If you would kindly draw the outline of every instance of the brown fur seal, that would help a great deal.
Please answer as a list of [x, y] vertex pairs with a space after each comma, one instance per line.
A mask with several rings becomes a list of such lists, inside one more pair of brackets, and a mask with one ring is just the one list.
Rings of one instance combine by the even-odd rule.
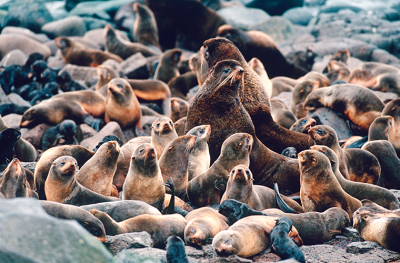
[[[279, 183], [281, 189], [288, 190], [296, 193], [299, 189], [299, 170], [298, 161], [280, 155], [270, 150], [257, 139], [255, 129], [249, 115], [240, 101], [239, 94], [241, 79], [243, 75], [243, 69], [237, 61], [231, 60], [225, 60], [217, 63], [210, 73], [208, 78], [201, 88], [192, 102], [188, 112], [187, 123], [186, 129], [190, 129], [196, 126], [210, 124], [213, 131], [209, 140], [211, 163], [216, 159], [216, 155], [220, 152], [220, 145], [231, 135], [235, 133], [242, 132], [247, 133], [253, 136], [254, 142], [251, 153], [250, 169], [253, 173], [256, 184], [260, 184], [272, 187], [273, 182]], [[311, 138], [307, 135], [295, 133], [307, 137], [307, 142], [313, 142]], [[275, 136], [275, 131], [269, 131]], [[280, 126], [272, 121], [273, 125]], [[267, 113], [270, 119], [271, 114]], [[275, 140], [274, 144], [279, 145]], [[277, 139], [281, 135], [276, 135]]]
[[151, 48], [139, 43], [133, 43], [127, 40], [122, 39], [116, 32], [114, 28], [108, 24], [104, 27], [106, 39], [106, 50], [111, 53], [122, 58], [124, 60], [133, 55], [140, 52], [144, 57], [148, 57], [158, 55], [155, 51], [151, 49]]
[[271, 79], [272, 87], [272, 97], [278, 96], [280, 93], [285, 92], [292, 92], [294, 87], [299, 83], [299, 80], [286, 77], [275, 77]]
[[[99, 78], [96, 84], [96, 91], [98, 91], [104, 86], [108, 84], [112, 79], [120, 77], [117, 71], [109, 67], [103, 65], [99, 65], [97, 68], [97, 74]], [[105, 94], [101, 94], [105, 96], [106, 94], [106, 92], [104, 92]]]
[[159, 44], [158, 30], [156, 21], [153, 12], [145, 5], [135, 2], [133, 5], [133, 11], [136, 17], [133, 27], [133, 36], [138, 39], [136, 40], [142, 44], [161, 51], [161, 48]]
[[170, 215], [139, 215], [137, 216], [118, 223], [111, 218], [107, 213], [92, 208], [89, 212], [99, 219], [103, 223], [107, 235], [117, 235], [126, 233], [147, 231], [150, 234], [153, 241], [153, 246], [157, 248], [165, 248], [165, 243], [168, 237], [172, 235], [175, 235], [183, 238], [184, 234], [184, 229], [186, 225], [186, 221], [185, 218], [178, 214]]
[[[239, 91], [240, 102], [249, 114], [256, 129], [257, 137], [269, 148], [274, 151], [279, 152], [288, 147], [294, 147], [299, 151], [303, 149], [307, 149], [315, 143], [308, 136], [290, 131], [282, 127], [273, 121], [270, 112], [269, 98], [258, 75], [249, 67], [243, 56], [230, 40], [222, 38], [218, 38], [205, 41], [201, 50], [208, 64], [209, 70], [208, 75], [208, 81], [204, 84], [197, 94], [190, 108], [197, 106], [195, 102], [197, 97], [201, 97], [208, 93], [208, 89], [204, 89], [205, 86], [217, 86], [217, 79], [226, 77], [212, 69], [218, 62], [225, 59], [233, 59], [239, 62], [244, 71], [244, 81]], [[198, 123], [192, 124], [188, 115], [188, 125], [187, 130], [200, 124], [211, 124], [209, 123]], [[204, 109], [197, 109], [198, 114], [204, 114]], [[215, 160], [216, 156], [211, 153], [211, 159]], [[252, 169], [253, 173], [257, 174], [256, 170]], [[240, 129], [236, 132], [242, 132]]]
[[187, 117], [185, 117], [180, 119], [174, 123], [175, 129], [177, 133], [178, 136], [186, 135], [185, 134], [186, 127]]
[[[229, 176], [228, 181], [226, 185], [226, 190], [221, 199], [221, 203], [222, 202], [227, 199], [234, 199], [249, 205], [253, 209], [260, 211], [269, 208], [279, 208], [276, 201], [275, 194], [274, 190], [264, 186], [257, 185], [253, 185], [253, 177], [251, 172], [246, 166], [242, 165], [238, 165], [233, 168]], [[300, 213], [304, 212], [301, 206], [295, 201], [281, 194], [282, 199], [292, 208], [297, 212]]]
[[18, 159], [15, 158], [9, 163], [7, 167], [4, 171], [0, 180], [0, 191], [6, 199], [20, 197], [33, 197], [38, 198], [38, 195], [33, 191], [34, 185], [31, 186], [27, 180], [27, 172], [21, 165]]
[[45, 192], [47, 200], [67, 204], [72, 204], [78, 206], [96, 203], [114, 201], [120, 200], [118, 198], [101, 195], [90, 190], [78, 183], [75, 178], [75, 174], [78, 168], [76, 160], [70, 156], [62, 156], [55, 160], [52, 165], [45, 183]]
[[304, 102], [306, 98], [311, 92], [316, 90], [322, 87], [328, 87], [331, 83], [327, 77], [318, 72], [313, 71], [308, 73], [303, 77], [301, 79], [299, 83], [294, 86], [290, 108], [292, 112], [297, 118], [301, 118], [306, 117], [308, 111], [303, 108]]
[[286, 76], [292, 78], [297, 78], [301, 77], [307, 73], [306, 71], [292, 64], [290, 64], [282, 54], [274, 41], [270, 36], [260, 31], [253, 30], [245, 32], [230, 25], [223, 25], [218, 30], [217, 35], [228, 39], [234, 43], [242, 53], [246, 60], [248, 61], [254, 57], [257, 57], [263, 64], [270, 78], [273, 78], [277, 76]]
[[94, 118], [103, 118], [106, 108], [104, 97], [94, 91], [88, 90], [82, 90], [80, 91], [75, 91], [67, 92], [53, 96], [52, 98], [45, 100], [28, 109], [24, 114], [21, 120], [20, 127], [23, 128], [31, 128], [42, 123], [46, 123], [56, 125], [63, 121], [65, 119], [70, 119], [76, 122], [77, 124], [86, 123], [91, 126], [99, 128], [99, 121]]
[[226, 183], [231, 170], [237, 165], [242, 164], [248, 166], [250, 162], [249, 156], [253, 144], [253, 140], [251, 135], [243, 133], [236, 133], [227, 138], [224, 142], [221, 148], [221, 153], [218, 158], [206, 172], [192, 179], [187, 186], [187, 193], [189, 199], [193, 205], [198, 206], [214, 205], [219, 204], [224, 191], [225, 191]]
[[188, 177], [189, 171], [188, 172], [189, 164], [189, 157], [191, 152], [194, 148], [196, 144], [196, 136], [192, 135], [184, 135], [176, 138], [166, 145], [165, 149], [162, 154], [159, 160], [159, 164], [164, 182], [166, 184], [168, 179], [172, 179], [175, 185], [175, 192], [177, 196], [184, 200], [188, 199], [187, 198], [186, 189], [189, 181]]
[[172, 96], [181, 98], [182, 99], [186, 99], [189, 92], [192, 88], [198, 85], [198, 81], [197, 78], [196, 73], [190, 71], [175, 77], [171, 79], [168, 83], [168, 85], [171, 91]]
[[190, 57], [189, 62], [189, 66], [192, 72], [193, 72], [197, 75], [196, 76], [198, 83], [199, 86], [202, 86], [203, 83], [206, 79], [208, 68], [208, 64], [206, 63], [204, 58], [201, 53], [197, 52], [199, 53], [195, 53]]
[[370, 208], [375, 212], [379, 213], [381, 217], [388, 216], [400, 216], [400, 209], [398, 209], [390, 210], [385, 208], [370, 200], [366, 199], [362, 200], [361, 199], [362, 205], [363, 207], [367, 207]]
[[171, 109], [170, 120], [171, 118], [172, 122], [175, 122], [182, 118], [187, 116], [187, 112], [189, 108], [189, 103], [186, 101], [180, 98], [171, 98], [170, 103]]
[[119, 63], [123, 61], [121, 57], [111, 53], [107, 53], [103, 51], [90, 48], [78, 42], [65, 37], [57, 37], [55, 40], [56, 45], [61, 51], [63, 61], [67, 64], [72, 64], [81, 66], [85, 66], [96, 67], [101, 64], [105, 61], [109, 59], [113, 59]]
[[201, 125], [191, 129], [191, 130], [187, 132], [187, 135], [192, 135], [196, 136], [196, 144], [194, 148], [190, 153], [189, 158], [188, 171], [189, 181], [201, 174], [206, 173], [210, 166], [210, 159], [208, 143], [207, 142], [210, 136], [211, 132], [211, 125]]
[[151, 142], [150, 142], [155, 148], [158, 160], [161, 156], [167, 144], [169, 143], [173, 140], [178, 137], [178, 136], [175, 130], [174, 125], [171, 120], [167, 117], [161, 117], [154, 121], [151, 128]]
[[277, 123], [281, 126], [288, 129], [297, 121], [297, 119], [293, 114], [283, 102], [277, 99], [271, 99], [270, 104], [271, 102], [271, 115], [274, 121]]
[[184, 231], [185, 242], [190, 245], [199, 246], [205, 245], [208, 239], [212, 238], [218, 233], [229, 228], [226, 217], [220, 214], [212, 208], [208, 207], [204, 207], [192, 211], [188, 213], [185, 217], [187, 224]]
[[163, 81], [151, 79], [147, 80], [137, 80], [130, 79], [126, 80], [128, 81], [132, 88], [137, 98], [146, 101], [153, 101], [157, 102], [159, 101], [163, 101], [170, 97], [171, 97], [171, 92], [167, 84], [166, 85]]
[[306, 212], [312, 211], [323, 212], [331, 207], [339, 207], [346, 211], [351, 218], [353, 212], [362, 206], [361, 202], [357, 199], [351, 196], [344, 191], [332, 171], [329, 159], [322, 153], [312, 150], [304, 150], [297, 155], [300, 162], [301, 175], [300, 178], [301, 182], [300, 195], [302, 206]]
[[157, 208], [161, 211], [164, 205], [165, 187], [162, 185], [163, 179], [156, 155], [154, 147], [149, 144], [143, 144], [136, 149], [132, 155], [128, 173], [123, 186], [123, 200], [139, 200], [147, 203]]
[[381, 173], [377, 183], [377, 185], [387, 188], [396, 189], [400, 189], [400, 174], [397, 167], [400, 165], [400, 161], [396, 154], [395, 150], [389, 141], [383, 140], [374, 141], [368, 142], [362, 146], [362, 149], [366, 150], [372, 153], [379, 161], [381, 168]]
[[399, 157], [400, 155], [400, 133], [397, 131], [400, 131], [400, 99], [394, 99], [385, 105], [384, 109], [382, 111], [382, 116], [388, 115], [393, 117], [394, 118], [394, 122], [392, 122], [392, 126], [389, 131], [389, 140], [392, 144], [395, 149]]
[[321, 107], [327, 107], [347, 117], [352, 123], [352, 128], [362, 134], [367, 134], [370, 125], [374, 119], [380, 116], [384, 106], [382, 102], [373, 92], [362, 86], [351, 84], [339, 84], [328, 87], [318, 89], [310, 93], [307, 97], [304, 103], [304, 108], [307, 110], [314, 110]]
[[350, 71], [345, 63], [338, 61], [332, 60], [328, 63], [327, 70], [328, 68], [328, 72], [326, 76], [331, 82], [333, 82], [337, 80], [342, 80], [349, 83]]
[[339, 144], [335, 130], [328, 126], [324, 125], [317, 125], [309, 129], [310, 136], [316, 141], [318, 145], [324, 145], [332, 149], [338, 157], [339, 163], [339, 170], [346, 179], [353, 181], [374, 184], [377, 182], [380, 175], [381, 168], [379, 162], [375, 156], [364, 150], [358, 149], [342, 149]]
[[369, 241], [373, 241], [377, 242], [386, 248], [395, 251], [400, 252], [399, 244], [400, 240], [400, 216], [394, 217], [391, 216], [387, 217], [381, 217], [379, 213], [375, 213], [363, 207], [362, 207], [356, 211], [353, 216], [353, 226], [364, 240]]
[[117, 188], [113, 184], [113, 178], [117, 168], [117, 161], [120, 151], [119, 144], [115, 141], [108, 141], [100, 146], [96, 153], [82, 166], [75, 176], [76, 180], [81, 184], [91, 190], [97, 193], [107, 196], [111, 196], [118, 197], [118, 192]]
[[339, 170], [338, 166], [339, 162], [338, 158], [334, 151], [328, 147], [324, 146], [317, 145], [310, 148], [323, 153], [327, 156], [331, 163], [332, 170], [336, 177], [339, 183], [345, 192], [359, 200], [368, 199], [386, 208], [391, 210], [400, 208], [400, 203], [396, 196], [391, 192], [385, 188], [370, 184], [364, 183], [355, 182], [345, 179]]
[[40, 201], [43, 208], [48, 214], [55, 217], [64, 219], [75, 220], [85, 228], [89, 232], [93, 235], [99, 240], [104, 243], [106, 242], [106, 235], [104, 227], [101, 221], [97, 218], [87, 211], [79, 207], [73, 205], [61, 204], [56, 202], [46, 201]]
[[308, 130], [312, 127], [316, 125], [317, 123], [315, 119], [307, 117], [303, 117], [305, 118], [298, 119], [290, 128], [290, 130], [295, 131], [301, 133], [308, 134]]
[[371, 123], [368, 134], [368, 141], [381, 140], [388, 140], [393, 144], [395, 143], [396, 139], [397, 132], [394, 119], [392, 116], [385, 115], [387, 116], [382, 116], [377, 118]]
[[86, 161], [88, 161], [94, 154], [94, 152], [84, 147], [76, 145], [60, 146], [51, 148], [45, 151], [41, 156], [37, 163], [34, 175], [34, 182], [36, 190], [41, 200], [46, 200], [45, 192], [44, 189], [44, 185], [49, 172], [51, 166], [55, 159], [62, 156], [71, 156], [75, 158], [78, 162], [78, 166], [82, 167]]
[[373, 88], [378, 83], [380, 78], [385, 77], [392, 75], [397, 75], [400, 71], [398, 68], [382, 63], [376, 62], [365, 62], [359, 67], [353, 69], [350, 74], [349, 79], [349, 83], [354, 84], [360, 85], [369, 88]]
[[134, 93], [129, 83], [125, 80], [121, 78], [117, 78], [111, 80], [108, 84], [108, 90], [106, 99], [106, 103], [105, 118], [106, 123], [113, 121], [116, 121], [121, 127], [123, 129], [136, 127], [141, 128], [141, 111], [139, 102]]
[[172, 49], [165, 52], [164, 52], [160, 59], [160, 61], [158, 65], [154, 75], [154, 79], [164, 81], [162, 82], [168, 83], [171, 79], [180, 75], [178, 67], [178, 62], [179, 64], [182, 54], [182, 50], [178, 49]]
[[[262, 252], [270, 246], [270, 241], [269, 234], [275, 225], [277, 217], [256, 215], [244, 218], [238, 221], [226, 230], [219, 232], [214, 238], [212, 244], [214, 250], [218, 255], [223, 256], [236, 255], [247, 258]], [[289, 233], [289, 237], [294, 241], [296, 245], [301, 246], [303, 243], [296, 228], [294, 226]]]
[[258, 58], [254, 57], [248, 63], [251, 68], [259, 75], [262, 81], [263, 85], [266, 90], [267, 94], [268, 94], [269, 98], [272, 98], [272, 83], [262, 63]]

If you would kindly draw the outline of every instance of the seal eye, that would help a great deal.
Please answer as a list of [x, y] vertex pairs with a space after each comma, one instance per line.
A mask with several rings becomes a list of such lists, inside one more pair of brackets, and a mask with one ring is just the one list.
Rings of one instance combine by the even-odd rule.
[[144, 151], [144, 149], [142, 149], [141, 148], [140, 153], [143, 153]]
[[244, 144], [242, 142], [239, 142], [238, 146], [240, 147]]
[[160, 126], [159, 122], [156, 126], [158, 129]]
[[121, 84], [117, 84], [117, 87], [122, 88], [123, 88], [123, 85]]
[[227, 74], [228, 72], [229, 74], [230, 70], [229, 68], [225, 68], [223, 71], [223, 73]]
[[231, 174], [232, 172], [232, 176], [235, 172], [235, 170], [232, 170]]
[[307, 121], [308, 120], [304, 119], [300, 122], [301, 125], [305, 125]]
[[309, 88], [312, 89], [313, 87], [313, 85], [310, 85]]
[[178, 102], [180, 103], [178, 104], [183, 105], [183, 102], [181, 101]]
[[250, 175], [249, 171], [246, 171], [246, 175], [250, 176]]
[[169, 122], [171, 126], [173, 125], [171, 121]]
[[186, 139], [183, 139], [183, 142], [186, 142]]
[[317, 132], [320, 136], [321, 135], [323, 134], [323, 130], [322, 129], [318, 129]]
[[61, 165], [64, 166], [65, 164], [65, 162], [61, 162]]
[[200, 129], [200, 134], [203, 134], [204, 132], [203, 128], [201, 131]]

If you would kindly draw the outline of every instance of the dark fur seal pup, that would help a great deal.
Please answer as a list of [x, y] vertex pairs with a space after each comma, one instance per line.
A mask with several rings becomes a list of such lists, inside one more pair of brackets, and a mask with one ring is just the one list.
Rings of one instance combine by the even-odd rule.
[[[270, 109], [269, 98], [258, 75], [251, 69], [237, 47], [229, 40], [222, 38], [213, 38], [205, 41], [201, 50], [208, 64], [209, 71], [207, 76], [209, 80], [202, 87], [197, 94], [191, 105], [191, 109], [196, 107], [196, 97], [204, 96], [209, 93], [208, 89], [203, 89], [206, 85], [210, 88], [219, 84], [214, 83], [217, 78], [224, 77], [222, 74], [216, 76], [212, 76], [211, 72], [216, 64], [220, 61], [226, 59], [233, 59], [239, 62], [244, 71], [244, 82], [238, 92], [241, 103], [250, 116], [255, 127], [257, 136], [267, 147], [276, 152], [281, 152], [288, 146], [294, 147], [299, 151], [309, 148], [314, 143], [309, 136], [304, 135], [289, 131], [273, 121]], [[200, 124], [211, 124], [209, 123], [192, 123], [189, 117], [190, 112], [189, 108], [188, 117], [188, 121], [187, 130]], [[210, 152], [212, 162], [216, 158], [215, 154]], [[248, 132], [244, 130], [236, 130], [236, 132]], [[213, 133], [210, 139], [210, 145], [213, 138]], [[257, 174], [256, 170], [252, 169], [253, 173]], [[197, 109], [200, 113], [205, 110]]]
[[187, 116], [187, 112], [189, 108], [189, 103], [186, 101], [180, 98], [173, 97], [170, 101], [171, 110], [170, 119], [173, 121], [171, 122], [175, 122], [182, 118]]
[[230, 25], [223, 25], [218, 30], [217, 34], [219, 37], [223, 37], [232, 41], [235, 45], [242, 53], [245, 59], [249, 62], [253, 57], [257, 57], [262, 63], [268, 75], [270, 79], [278, 76], [284, 76], [296, 79], [303, 76], [308, 72], [288, 62], [282, 54], [273, 39], [268, 35], [260, 31], [253, 30], [245, 32]]
[[196, 144], [194, 148], [190, 153], [189, 158], [188, 170], [189, 174], [189, 181], [201, 174], [206, 173], [210, 166], [210, 157], [208, 144], [207, 142], [210, 136], [211, 132], [211, 125], [201, 125], [191, 129], [191, 130], [187, 132], [187, 135], [192, 135], [196, 136]]
[[380, 175], [381, 166], [377, 158], [372, 154], [367, 151], [360, 149], [342, 149], [339, 144], [335, 130], [328, 126], [324, 125], [318, 125], [310, 128], [309, 131], [310, 136], [316, 141], [318, 145], [325, 145], [332, 149], [338, 157], [339, 163], [338, 163], [340, 171], [346, 179], [353, 181], [374, 184], [377, 182]]
[[394, 194], [385, 188], [370, 184], [350, 181], [344, 178], [339, 169], [339, 163], [338, 158], [334, 151], [328, 147], [324, 146], [317, 145], [310, 148], [312, 149], [324, 153], [330, 161], [333, 172], [338, 180], [344, 191], [356, 198], [360, 200], [367, 199], [371, 200], [376, 203], [386, 208], [391, 210], [400, 208], [400, 202]]
[[106, 235], [104, 227], [101, 221], [97, 218], [87, 211], [79, 207], [73, 205], [61, 204], [56, 202], [46, 201], [40, 201], [41, 204], [45, 211], [50, 215], [58, 218], [74, 220], [78, 221], [84, 228], [102, 242], [105, 243], [106, 241]]
[[188, 94], [192, 88], [196, 87], [198, 84], [196, 73], [190, 71], [182, 74], [173, 78], [167, 83], [171, 91], [172, 96], [181, 98], [182, 99], [186, 99]]
[[289, 147], [285, 149], [284, 149], [282, 153], [282, 155], [290, 158], [297, 158], [297, 152], [295, 148], [293, 147]]
[[104, 202], [117, 201], [121, 199], [101, 195], [90, 190], [78, 183], [75, 178], [75, 174], [78, 168], [77, 166], [77, 162], [72, 156], [62, 156], [55, 160], [52, 165], [45, 183], [45, 192], [47, 200], [67, 204], [72, 204], [78, 206], [90, 204]]
[[370, 90], [362, 86], [351, 84], [339, 84], [318, 89], [310, 93], [307, 97], [304, 103], [304, 109], [309, 110], [314, 110], [323, 107], [327, 107], [338, 113], [343, 115], [351, 121], [351, 128], [362, 135], [367, 135], [370, 125], [374, 119], [380, 116], [384, 106], [383, 102]]
[[379, 161], [381, 168], [381, 173], [377, 183], [377, 185], [383, 187], [393, 189], [400, 189], [400, 174], [397, 167], [400, 165], [400, 161], [393, 147], [389, 141], [383, 140], [379, 140], [375, 141], [368, 142], [361, 148], [368, 151], [375, 155]]
[[162, 82], [168, 83], [171, 79], [180, 75], [180, 73], [178, 67], [178, 63], [180, 62], [182, 54], [182, 50], [178, 49], [170, 49], [172, 50], [168, 50], [161, 56], [160, 61], [154, 74], [154, 79], [164, 81]]
[[56, 81], [59, 85], [61, 90], [64, 92], [72, 91], [83, 90], [88, 89], [84, 86], [83, 86], [71, 78], [71, 76], [68, 72], [64, 71], [56, 77]]
[[116, 141], [119, 145], [121, 148], [124, 144], [123, 142], [118, 136], [114, 135], [108, 135], [104, 137], [103, 138], [96, 146], [93, 150], [93, 152], [97, 152], [97, 151], [100, 147], [100, 146], [109, 141]]
[[[82, 123], [86, 123], [97, 130], [99, 130], [102, 124], [102, 119], [104, 115], [106, 107], [104, 97], [96, 92], [89, 90], [82, 90], [80, 91], [67, 92], [53, 96], [52, 98], [44, 101], [32, 107], [25, 112], [21, 120], [20, 127], [25, 128], [31, 128], [42, 123], [46, 123], [56, 125], [63, 121], [65, 119], [71, 119], [80, 124]], [[94, 119], [96, 118], [102, 118], [100, 119]]]
[[122, 39], [116, 32], [114, 28], [108, 24], [104, 27], [106, 38], [106, 47], [107, 51], [120, 57], [124, 60], [133, 55], [140, 52], [143, 56], [148, 57], [158, 55], [156, 52], [149, 47], [144, 45], [140, 43], [133, 43], [127, 40]]
[[42, 150], [44, 151], [48, 149], [57, 145], [63, 144], [67, 144], [69, 145], [74, 144], [74, 145], [78, 144], [77, 139], [76, 141], [75, 135], [77, 131], [77, 128], [75, 122], [71, 120], [65, 120], [50, 129], [49, 129], [43, 134], [41, 142], [42, 144]]
[[189, 263], [185, 250], [185, 245], [181, 238], [177, 236], [169, 236], [167, 240], [166, 251], [166, 255], [167, 263]]
[[56, 44], [61, 51], [62, 57], [64, 62], [68, 64], [73, 64], [81, 66], [85, 66], [96, 67], [101, 64], [108, 59], [112, 59], [119, 63], [120, 63], [124, 60], [117, 55], [88, 47], [76, 41], [69, 39], [65, 37], [58, 37], [54, 40]]
[[11, 128], [3, 129], [0, 133], [0, 144], [2, 148], [1, 147], [0, 156], [0, 165], [2, 165], [6, 164], [12, 160], [13, 158], [14, 152], [14, 148], [17, 142], [20, 138], [21, 136], [21, 132], [15, 129]]
[[138, 1], [133, 4], [133, 11], [136, 16], [135, 21], [133, 27], [133, 35], [137, 40], [141, 44], [148, 46], [156, 50], [161, 51], [159, 43], [158, 30], [156, 20], [152, 11], [145, 5], [140, 4]]
[[229, 221], [229, 225], [232, 225], [239, 220], [248, 216], [255, 215], [263, 215], [267, 216], [268, 215], [260, 211], [252, 209], [249, 205], [233, 199], [227, 199], [222, 202], [221, 203], [219, 207], [219, 213], [227, 217], [228, 221]]
[[275, 225], [270, 234], [271, 244], [272, 247], [282, 259], [293, 258], [299, 262], [305, 262], [305, 258], [303, 253], [288, 235], [292, 228], [292, 222], [288, 218], [282, 217], [277, 219]]
[[151, 127], [151, 142], [150, 142], [155, 148], [158, 160], [161, 156], [167, 144], [171, 142], [173, 140], [178, 137], [178, 136], [175, 130], [174, 125], [171, 120], [167, 117], [161, 117], [154, 121]]
[[108, 214], [92, 208], [89, 212], [91, 213], [102, 221], [107, 235], [117, 235], [125, 233], [138, 232], [147, 231], [151, 236], [155, 248], [165, 248], [165, 242], [169, 236], [175, 235], [183, 238], [183, 232], [186, 225], [186, 221], [184, 217], [178, 214], [170, 215], [147, 215], [145, 214], [134, 217], [118, 223], [113, 220]]

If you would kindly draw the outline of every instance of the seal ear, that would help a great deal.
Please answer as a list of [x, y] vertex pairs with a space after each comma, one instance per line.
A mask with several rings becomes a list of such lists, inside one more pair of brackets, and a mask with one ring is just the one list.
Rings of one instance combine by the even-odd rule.
[[331, 163], [335, 163], [337, 162], [333, 159], [330, 159]]
[[317, 162], [317, 160], [314, 156], [312, 160], [313, 162]]
[[139, 3], [137, 2], [136, 1], [133, 5], [133, 12], [137, 12], [138, 11], [138, 7]]
[[174, 146], [170, 146], [168, 149], [169, 153], [170, 152], [174, 149]]
[[57, 38], [56, 40], [56, 44], [57, 42], [60, 49], [64, 49], [71, 46], [71, 43], [69, 39], [65, 38]]

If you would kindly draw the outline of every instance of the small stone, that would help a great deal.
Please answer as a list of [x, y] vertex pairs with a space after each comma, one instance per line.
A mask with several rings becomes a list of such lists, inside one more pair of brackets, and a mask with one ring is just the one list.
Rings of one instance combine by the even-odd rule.
[[93, 136], [84, 140], [79, 144], [84, 147], [85, 147], [90, 150], [93, 150], [96, 146], [105, 136], [110, 135], [115, 135], [119, 137], [122, 141], [125, 141], [124, 135], [119, 124], [116, 122], [112, 121], [112, 122], [107, 123], [100, 131]]
[[266, 12], [260, 9], [253, 8], [237, 7], [231, 7], [227, 8], [224, 8], [218, 11], [217, 13], [224, 18], [227, 22], [229, 24], [236, 28], [238, 28], [245, 31], [250, 30], [253, 26], [257, 24], [262, 23], [269, 19], [270, 17]]
[[376, 248], [382, 248], [382, 247], [379, 243], [370, 241], [366, 241], [362, 242], [354, 242], [350, 244], [346, 247], [346, 252], [354, 254], [363, 254]]
[[153, 242], [149, 233], [148, 233], [144, 231], [143, 232], [139, 232], [127, 233], [114, 236], [106, 236], [107, 238], [105, 245], [114, 256], [124, 249], [137, 248], [153, 247]]
[[128, 58], [120, 64], [123, 71], [127, 77], [127, 78], [132, 79], [145, 79], [149, 78], [150, 75], [149, 70], [147, 66], [147, 59], [140, 53], [136, 53]]

